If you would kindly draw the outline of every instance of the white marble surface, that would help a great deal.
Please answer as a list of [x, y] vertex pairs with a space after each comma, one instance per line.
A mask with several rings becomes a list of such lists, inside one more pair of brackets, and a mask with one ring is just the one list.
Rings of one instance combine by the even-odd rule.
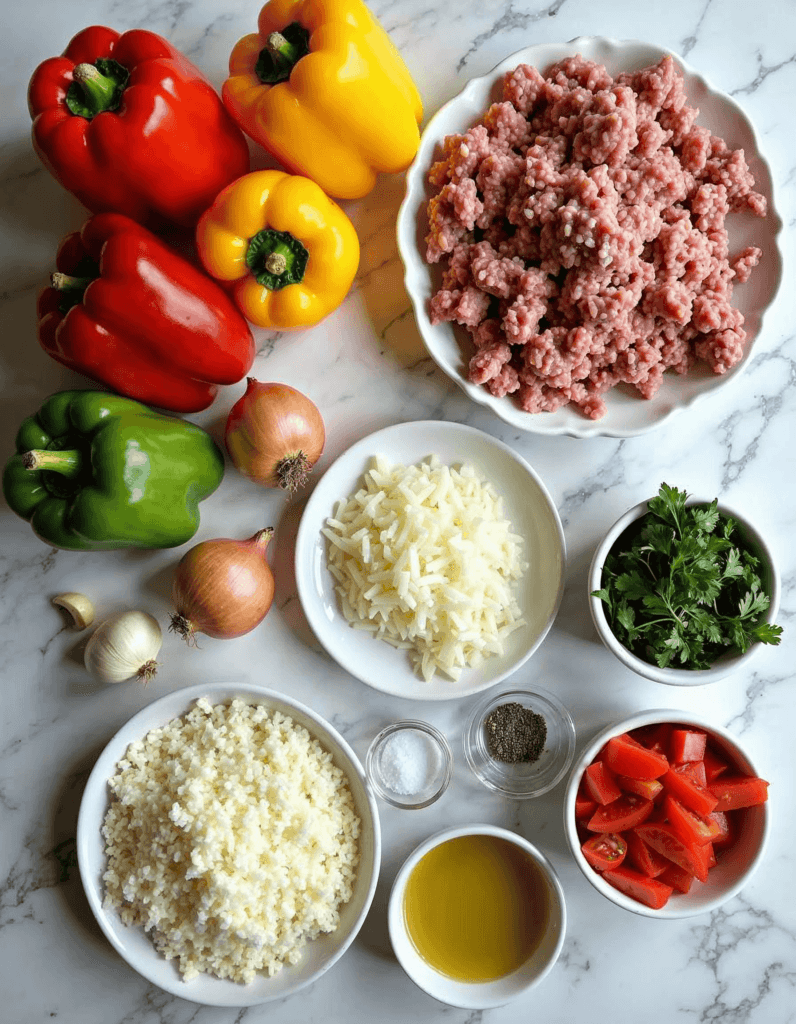
[[[515, 678], [552, 688], [573, 712], [580, 746], [604, 725], [632, 711], [656, 706], [701, 711], [741, 736], [770, 782], [773, 829], [767, 859], [751, 885], [717, 913], [680, 922], [657, 922], [623, 912], [601, 898], [581, 876], [566, 848], [561, 819], [562, 786], [537, 801], [513, 805], [476, 786], [461, 755], [461, 731], [472, 700], [420, 706], [382, 696], [347, 676], [317, 647], [301, 615], [292, 572], [292, 545], [302, 504], [258, 489], [230, 468], [220, 490], [204, 504], [200, 537], [246, 536], [267, 523], [275, 525], [276, 604], [261, 628], [236, 642], [204, 641], [192, 651], [168, 634], [160, 674], [147, 692], [133, 684], [104, 688], [91, 684], [81, 665], [82, 637], [69, 630], [49, 599], [64, 589], [91, 594], [102, 616], [126, 605], [147, 608], [165, 622], [176, 551], [81, 554], [55, 551], [36, 540], [27, 524], [3, 509], [0, 604], [3, 709], [0, 744], [0, 1017], [11, 1024], [189, 1024], [448, 1021], [452, 1024], [647, 1020], [648, 1024], [783, 1024], [796, 1019], [796, 910], [793, 898], [794, 760], [793, 618], [796, 372], [792, 262], [796, 8], [790, 0], [676, 0], [652, 5], [621, 0], [491, 0], [459, 5], [437, 0], [375, 0], [372, 5], [404, 55], [431, 114], [467, 81], [525, 45], [592, 34], [641, 39], [673, 49], [745, 107], [757, 126], [773, 175], [785, 231], [785, 282], [741, 387], [647, 435], [629, 440], [546, 438], [517, 433], [471, 405], [425, 356], [404, 291], [393, 228], [403, 189], [401, 177], [384, 179], [367, 199], [348, 208], [361, 236], [363, 258], [356, 286], [340, 310], [317, 329], [293, 337], [258, 334], [257, 378], [288, 382], [310, 392], [325, 415], [329, 438], [319, 473], [352, 442], [379, 427], [405, 419], [444, 418], [468, 422], [510, 443], [539, 470], [561, 512], [568, 546], [567, 588], [559, 618], [538, 653]], [[439, 805], [413, 814], [382, 807], [384, 857], [378, 893], [362, 933], [342, 961], [316, 984], [285, 1002], [243, 1010], [207, 1008], [169, 996], [141, 979], [113, 952], [91, 917], [77, 874], [60, 884], [51, 848], [75, 833], [77, 807], [88, 772], [111, 734], [147, 701], [188, 683], [223, 678], [261, 682], [296, 696], [333, 721], [363, 758], [371, 736], [392, 719], [420, 714], [447, 732], [458, 756], [453, 784]], [[599, 536], [624, 509], [655, 492], [661, 480], [723, 497], [752, 516], [773, 545], [783, 576], [782, 646], [762, 652], [751, 670], [705, 688], [677, 689], [647, 683], [621, 668], [599, 644], [588, 617], [584, 572]], [[560, 873], [568, 901], [568, 935], [561, 961], [539, 989], [511, 1005], [481, 1014], [447, 1008], [413, 987], [392, 955], [386, 929], [386, 900], [396, 870], [413, 845], [440, 827], [472, 820], [499, 823], [520, 831], [543, 849]], [[35, 339], [35, 294], [50, 272], [59, 238], [82, 222], [83, 211], [43, 170], [30, 146], [25, 90], [32, 69], [87, 24], [150, 28], [169, 37], [220, 86], [232, 44], [254, 27], [258, 5], [250, 0], [84, 0], [35, 0], [4, 4], [0, 189], [3, 266], [1, 354], [4, 394], [0, 417], [3, 445], [10, 455], [17, 423], [54, 390], [83, 383], [44, 356]], [[200, 421], [217, 431], [243, 386], [227, 388]]]

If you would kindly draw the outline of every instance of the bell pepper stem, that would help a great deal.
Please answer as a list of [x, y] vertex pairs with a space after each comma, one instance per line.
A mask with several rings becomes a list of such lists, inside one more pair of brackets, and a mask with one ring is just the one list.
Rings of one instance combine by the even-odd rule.
[[55, 271], [51, 276], [51, 287], [59, 293], [59, 301], [58, 308], [62, 314], [66, 314], [72, 307], [81, 303], [86, 289], [94, 278], [90, 276], [75, 276]]
[[296, 61], [299, 50], [298, 46], [289, 42], [282, 33], [278, 31], [274, 31], [267, 36], [266, 44], [268, 48], [273, 54], [277, 54], [292, 64]]
[[80, 450], [49, 450], [33, 449], [22, 454], [22, 463], [25, 469], [32, 470], [47, 470], [57, 472], [68, 478], [77, 478], [81, 472], [83, 460]]
[[51, 283], [52, 287], [60, 291], [77, 289], [75, 288], [85, 289], [93, 278], [69, 275], [61, 272], [54, 272], [51, 276]]
[[246, 255], [246, 263], [250, 271], [260, 285], [270, 290], [275, 291], [292, 284], [299, 284], [303, 279], [310, 253], [299, 240], [289, 233], [267, 228], [254, 235], [250, 240]]
[[89, 120], [100, 113], [114, 111], [120, 106], [129, 75], [128, 70], [112, 58], [98, 58], [95, 63], [82, 62], [74, 66], [72, 73], [73, 80], [66, 93], [65, 104], [72, 115], [84, 117]]
[[54, 272], [51, 276], [51, 286], [59, 292], [68, 292], [79, 291], [82, 293], [94, 278], [90, 277], [86, 277], [74, 276], [59, 272]]
[[265, 40], [265, 45], [259, 54], [255, 69], [255, 73], [263, 84], [276, 84], [289, 79], [294, 66], [309, 53], [309, 32], [298, 22], [292, 22], [282, 30], [269, 33]]
[[72, 75], [74, 81], [78, 82], [82, 90], [84, 103], [92, 109], [95, 114], [107, 109], [112, 105], [118, 85], [109, 77], [103, 74], [91, 63], [80, 63], [74, 67]]
[[279, 276], [284, 273], [287, 268], [287, 258], [283, 253], [277, 252], [272, 252], [266, 259], [264, 265], [266, 270], [270, 273]]

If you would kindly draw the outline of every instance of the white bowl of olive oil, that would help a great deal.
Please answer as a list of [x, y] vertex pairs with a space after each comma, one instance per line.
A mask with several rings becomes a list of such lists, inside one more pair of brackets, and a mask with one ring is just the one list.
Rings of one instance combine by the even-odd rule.
[[387, 921], [394, 951], [406, 974], [425, 992], [448, 1005], [469, 1009], [485, 1009], [502, 1005], [540, 983], [554, 965], [562, 949], [567, 924], [563, 889], [551, 864], [537, 848], [515, 832], [483, 823], [447, 829], [426, 840], [405, 860], [392, 886]]

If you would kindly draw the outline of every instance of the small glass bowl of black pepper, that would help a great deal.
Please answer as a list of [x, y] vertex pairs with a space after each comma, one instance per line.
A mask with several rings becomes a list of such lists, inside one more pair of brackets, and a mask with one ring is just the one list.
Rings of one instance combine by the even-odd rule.
[[484, 698], [472, 708], [464, 733], [464, 754], [470, 768], [483, 785], [512, 799], [525, 799], [539, 796], [547, 792], [563, 779], [573, 760], [575, 748], [575, 728], [570, 714], [558, 699], [543, 688], [507, 690]]

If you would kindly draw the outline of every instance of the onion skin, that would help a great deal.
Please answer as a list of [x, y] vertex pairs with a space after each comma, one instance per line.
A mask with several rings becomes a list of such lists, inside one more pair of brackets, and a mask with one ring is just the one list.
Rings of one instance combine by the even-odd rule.
[[266, 555], [267, 547], [273, 536], [273, 528], [267, 527], [244, 541], [222, 538], [201, 542], [190, 549], [178, 563], [172, 589], [172, 597], [175, 610], [169, 629], [183, 636], [187, 643], [195, 643], [195, 634], [200, 633], [218, 639], [231, 639], [248, 633], [263, 621], [271, 606], [274, 594], [274, 580]]
[[310, 471], [322, 454], [325, 442], [325, 428], [321, 414], [313, 402], [299, 391], [286, 384], [259, 382], [248, 376], [246, 392], [231, 409], [225, 426], [225, 443], [233, 464], [246, 477], [263, 486], [283, 489], [292, 494], [306, 484]]

